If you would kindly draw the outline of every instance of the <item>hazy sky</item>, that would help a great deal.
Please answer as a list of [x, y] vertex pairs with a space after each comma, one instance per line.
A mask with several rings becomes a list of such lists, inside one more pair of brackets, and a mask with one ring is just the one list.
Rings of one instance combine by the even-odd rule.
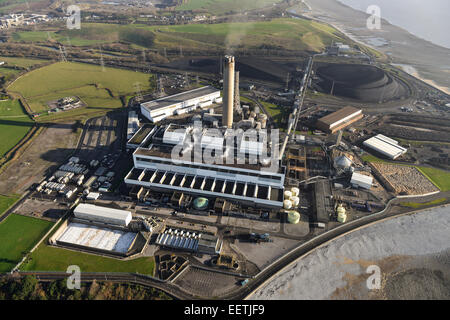
[[361, 11], [365, 11], [369, 5], [378, 5], [381, 9], [381, 16], [391, 23], [403, 28], [420, 37], [445, 47], [450, 48], [450, 0], [337, 0], [343, 3]]

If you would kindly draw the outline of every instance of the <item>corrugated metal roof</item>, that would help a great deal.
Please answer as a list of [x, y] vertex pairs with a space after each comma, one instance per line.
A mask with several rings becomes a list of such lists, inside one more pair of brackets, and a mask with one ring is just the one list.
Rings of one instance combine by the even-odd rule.
[[77, 206], [74, 210], [74, 213], [76, 217], [78, 216], [82, 218], [86, 215], [90, 215], [93, 219], [98, 218], [111, 219], [116, 220], [120, 220], [125, 222], [131, 219], [131, 213], [130, 211], [115, 209], [107, 207], [103, 207], [90, 204], [86, 204], [82, 203]]
[[394, 159], [403, 154], [408, 150], [398, 145], [398, 142], [394, 140], [383, 135], [377, 135], [363, 142], [363, 146], [364, 145], [382, 154]]
[[343, 119], [347, 118], [347, 117], [361, 113], [362, 110], [351, 107], [348, 106], [341, 109], [323, 117], [318, 120], [319, 121], [327, 125], [331, 126], [336, 123]]
[[372, 177], [366, 175], [360, 174], [355, 172], [355, 173], [352, 174], [351, 181], [352, 184], [357, 184], [372, 185], [373, 179]]

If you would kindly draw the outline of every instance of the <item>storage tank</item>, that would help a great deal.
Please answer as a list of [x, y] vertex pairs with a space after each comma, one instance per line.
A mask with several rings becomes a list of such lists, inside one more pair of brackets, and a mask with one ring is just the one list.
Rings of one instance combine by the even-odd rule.
[[337, 221], [343, 223], [345, 223], [347, 218], [346, 210], [345, 209], [342, 205], [343, 204], [339, 204], [336, 210], [337, 216]]
[[300, 220], [300, 214], [296, 211], [292, 210], [288, 212], [288, 216], [287, 218], [289, 223], [293, 224], [297, 224]]
[[291, 196], [289, 200], [291, 201], [294, 207], [297, 207], [299, 204], [299, 197], [295, 196]]
[[264, 129], [266, 128], [267, 124], [267, 115], [263, 113], [258, 114], [258, 118], [257, 116], [259, 122], [261, 123], [261, 127]]
[[284, 192], [284, 197], [288, 199], [292, 196], [292, 192], [287, 190]]
[[299, 190], [300, 192], [299, 188], [295, 187], [292, 187], [291, 190], [293, 196], [299, 196]]
[[292, 208], [292, 202], [289, 200], [284, 200], [283, 203], [284, 209], [287, 209], [288, 210]]
[[196, 198], [193, 202], [193, 205], [196, 210], [206, 210], [208, 207], [208, 203], [209, 203], [208, 199], [203, 197], [198, 197], [200, 198]]

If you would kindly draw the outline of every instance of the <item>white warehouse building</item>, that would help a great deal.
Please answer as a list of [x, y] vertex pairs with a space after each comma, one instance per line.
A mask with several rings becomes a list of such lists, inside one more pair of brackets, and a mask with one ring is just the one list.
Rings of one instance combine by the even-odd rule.
[[354, 172], [352, 175], [351, 180], [350, 182], [353, 187], [357, 187], [366, 189], [370, 190], [373, 184], [373, 178], [370, 176], [369, 176]]
[[198, 108], [205, 108], [215, 103], [221, 103], [222, 99], [220, 96], [220, 90], [210, 86], [206, 86], [200, 88], [165, 97], [155, 100], [143, 103], [140, 105], [142, 114], [151, 121], [155, 123], [173, 115], [182, 114], [193, 111]]
[[379, 134], [363, 142], [363, 145], [393, 160], [406, 153], [407, 149], [400, 146], [397, 141], [385, 136], [381, 134]]
[[122, 226], [126, 226], [130, 223], [132, 219], [132, 215], [130, 211], [116, 209], [88, 204], [83, 204], [78, 205], [74, 210], [74, 216], [77, 218], [94, 222], [98, 222], [113, 225]]

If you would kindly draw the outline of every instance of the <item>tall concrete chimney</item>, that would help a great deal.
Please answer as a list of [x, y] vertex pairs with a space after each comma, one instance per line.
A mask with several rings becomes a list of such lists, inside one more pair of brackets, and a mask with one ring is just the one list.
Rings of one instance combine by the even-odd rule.
[[234, 56], [227, 55], [224, 59], [224, 68], [223, 91], [223, 102], [222, 121], [222, 125], [228, 128], [232, 128], [233, 120], [233, 109], [234, 101], [235, 71], [235, 60]]
[[240, 103], [240, 99], [239, 78], [239, 71], [236, 71], [235, 73], [235, 77], [234, 94], [234, 110], [235, 110], [239, 113], [241, 113]]

